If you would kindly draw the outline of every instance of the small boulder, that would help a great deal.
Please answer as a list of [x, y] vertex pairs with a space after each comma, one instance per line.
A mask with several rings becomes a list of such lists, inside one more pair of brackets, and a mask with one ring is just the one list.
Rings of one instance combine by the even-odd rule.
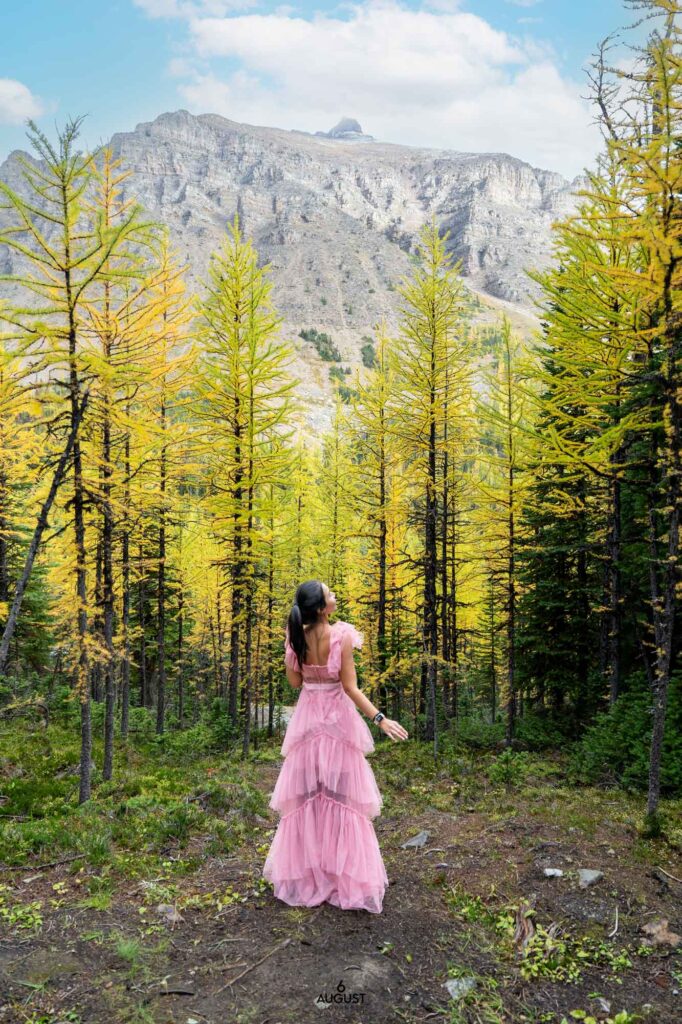
[[401, 844], [401, 848], [420, 848], [424, 846], [430, 835], [429, 831], [421, 830], [418, 834]]
[[563, 873], [562, 869], [549, 867], [545, 867], [543, 872], [545, 877], [562, 877]]
[[167, 904], [158, 904], [155, 909], [157, 913], [165, 918], [167, 922], [173, 925], [183, 921], [184, 919], [175, 906]]
[[464, 977], [449, 979], [445, 982], [443, 987], [447, 989], [449, 994], [452, 999], [461, 999], [469, 992], [475, 988], [477, 984], [477, 978], [465, 976]]
[[580, 888], [587, 888], [593, 885], [604, 877], [602, 871], [591, 869], [579, 869], [578, 872]]

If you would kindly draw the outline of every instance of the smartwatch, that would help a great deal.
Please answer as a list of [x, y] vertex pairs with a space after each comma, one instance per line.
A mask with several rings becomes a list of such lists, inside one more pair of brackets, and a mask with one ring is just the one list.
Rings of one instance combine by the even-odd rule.
[[378, 725], [385, 717], [383, 713], [379, 711], [373, 718], [373, 722]]

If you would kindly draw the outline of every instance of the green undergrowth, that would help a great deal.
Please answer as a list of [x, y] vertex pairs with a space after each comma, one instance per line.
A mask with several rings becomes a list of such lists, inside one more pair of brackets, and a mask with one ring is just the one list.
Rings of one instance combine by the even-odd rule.
[[[170, 855], [179, 873], [191, 871], [204, 857], [228, 855], [264, 824], [261, 819], [267, 814], [267, 796], [258, 784], [259, 768], [257, 756], [242, 760], [237, 754], [198, 755], [190, 761], [147, 740], [136, 739], [128, 746], [117, 743], [114, 780], [103, 782], [100, 767], [92, 769], [92, 798], [79, 805], [78, 738], [71, 729], [53, 721], [47, 729], [20, 724], [0, 735], [0, 789], [3, 819], [0, 834], [0, 863], [13, 866], [31, 862], [34, 857], [47, 862], [78, 853], [92, 866], [115, 865], [131, 876], [143, 874]], [[101, 744], [96, 742], [92, 753], [95, 765], [101, 764]]]
[[[259, 872], [276, 824], [268, 814], [267, 800], [281, 759], [281, 737], [258, 736], [258, 746], [244, 759], [237, 743], [229, 750], [215, 750], [215, 734], [205, 750], [204, 726], [158, 739], [145, 728], [131, 736], [129, 744], [116, 743], [114, 780], [105, 783], [101, 778], [102, 748], [99, 732], [93, 748], [92, 799], [78, 805], [79, 735], [73, 724], [54, 717], [46, 731], [40, 724], [16, 723], [0, 732], [0, 866], [28, 866], [76, 857], [46, 896], [32, 900], [11, 886], [22, 874], [4, 873], [0, 887], [0, 923], [22, 939], [37, 935], [54, 910], [78, 907], [103, 914], [87, 916], [88, 940], [107, 949], [132, 982], [150, 977], [170, 923], [157, 912], [162, 904], [187, 918], [199, 911], [217, 919], [239, 904], [266, 896], [269, 887]], [[651, 839], [637, 833], [643, 802], [641, 795], [608, 787], [578, 786], [568, 781], [565, 756], [548, 751], [490, 750], [459, 743], [444, 735], [436, 762], [431, 744], [411, 739], [407, 744], [378, 740], [370, 759], [384, 801], [383, 814], [400, 819], [399, 841], [409, 838], [419, 816], [434, 811], [453, 815], [453, 823], [474, 812], [486, 819], [484, 825], [529, 822], [529, 833], [515, 832], [519, 843], [528, 846], [537, 840], [536, 822], [565, 832], [572, 829], [591, 839], [607, 827], [613, 844], [627, 831], [627, 842], [618, 845], [619, 854], [644, 863], [660, 864], [669, 844], [677, 842], [682, 801], [662, 800], [667, 835]], [[576, 985], [585, 975], [616, 984], [648, 950], [593, 935], [553, 929], [541, 912], [532, 911], [534, 932], [521, 957], [513, 939], [519, 907], [493, 887], [485, 899], [440, 878], [434, 882], [466, 939], [491, 966], [461, 1002], [446, 1004], [449, 1024], [504, 1023], [508, 986]], [[199, 871], [209, 860], [245, 853], [251, 867], [231, 885]], [[592, 1023], [592, 1010], [576, 1006], [569, 1016], [516, 1017], [534, 1023], [544, 1019], [554, 1024]], [[108, 915], [117, 908], [122, 890], [135, 902], [133, 930], [123, 918], [111, 932]], [[603, 1024], [632, 1024], [637, 1018], [620, 1007]], [[458, 977], [459, 966], [449, 965], [449, 977]], [[119, 886], [121, 879], [136, 880], [133, 886]]]
[[383, 814], [388, 815], [418, 813], [431, 809], [459, 816], [471, 812], [481, 812], [493, 823], [521, 816], [546, 822], [561, 829], [578, 831], [586, 837], [594, 837], [608, 820], [616, 833], [628, 831], [634, 835], [633, 854], [635, 860], [658, 863], [666, 848], [682, 849], [682, 798], [661, 798], [660, 817], [663, 824], [662, 835], [648, 838], [643, 831], [645, 796], [610, 786], [577, 785], [567, 775], [569, 756], [561, 753], [506, 750], [495, 752], [455, 743], [446, 735], [441, 739], [439, 760], [434, 761], [432, 744], [412, 740], [405, 743], [378, 742], [370, 760], [384, 799]]
[[[516, 990], [520, 980], [525, 986], [525, 994], [530, 999], [535, 986], [540, 989], [553, 983], [572, 987], [587, 979], [593, 979], [601, 985], [618, 986], [640, 958], [656, 954], [650, 947], [621, 940], [615, 941], [593, 934], [583, 934], [541, 919], [541, 914], [526, 903], [510, 902], [492, 889], [487, 899], [471, 894], [460, 884], [442, 884], [443, 899], [450, 912], [461, 924], [463, 936], [470, 935], [478, 950], [484, 952], [493, 969], [491, 975], [477, 975], [469, 969], [450, 964], [448, 974], [450, 978], [467, 977], [472, 987], [450, 1009], [449, 1024], [468, 1024], [472, 1020], [503, 1024], [508, 1018], [499, 989], [509, 987]], [[538, 1014], [532, 1010], [513, 1018], [520, 1021], [571, 1024], [578, 1020], [596, 1024], [596, 1018], [587, 1010], [577, 1008], [571, 1011], [568, 1019], [551, 1012]], [[626, 1010], [620, 1010], [607, 1017], [601, 1012], [598, 1019], [606, 1024], [632, 1024], [642, 1018]], [[519, 920], [528, 919], [529, 937], [520, 942]]]
[[[131, 735], [129, 743], [116, 742], [114, 780], [103, 782], [101, 729], [93, 744], [92, 799], [78, 805], [79, 734], [72, 721], [53, 716], [48, 728], [20, 721], [0, 732], [0, 864], [15, 866], [79, 854], [93, 868], [109, 864], [129, 876], [141, 876], [169, 858], [177, 875], [191, 873], [208, 857], [231, 855], [248, 840], [265, 850], [268, 836], [268, 793], [280, 758], [281, 735], [269, 739], [258, 733], [257, 745], [245, 759], [237, 742], [222, 751], [206, 740], [204, 724], [160, 738], [149, 732], [149, 713], [135, 708], [147, 716], [145, 726]], [[642, 796], [610, 788], [582, 787], [566, 782], [566, 758], [557, 753], [504, 750], [497, 752], [470, 747], [443, 735], [437, 761], [431, 744], [412, 739], [402, 744], [379, 739], [370, 758], [384, 802], [384, 817], [411, 815], [433, 810], [458, 816], [478, 811], [494, 822], [518, 817], [537, 818], [593, 836], [606, 820], [616, 829], [629, 829], [635, 833], [634, 855], [637, 860], [656, 863], [665, 844], [682, 845], [682, 800], [662, 800], [664, 836], [653, 838], [636, 835], [642, 812]], [[104, 906], [107, 897], [101, 893], [91, 898]]]

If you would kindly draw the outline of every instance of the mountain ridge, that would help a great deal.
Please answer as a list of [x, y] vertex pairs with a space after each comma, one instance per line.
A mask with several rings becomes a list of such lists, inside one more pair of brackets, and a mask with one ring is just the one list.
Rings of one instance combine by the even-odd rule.
[[[190, 285], [198, 289], [206, 273], [210, 253], [219, 247], [227, 226], [238, 212], [243, 233], [250, 236], [262, 262], [269, 264], [275, 305], [282, 318], [282, 335], [296, 342], [296, 371], [315, 427], [328, 422], [333, 383], [328, 366], [298, 333], [313, 328], [331, 335], [346, 364], [362, 367], [361, 348], [383, 316], [390, 331], [398, 327], [400, 298], [395, 286], [409, 274], [421, 227], [434, 215], [468, 287], [481, 298], [480, 322], [495, 322], [502, 308], [524, 334], [538, 328], [534, 299], [539, 290], [524, 272], [526, 266], [543, 267], [551, 263], [551, 223], [573, 209], [582, 176], [569, 180], [505, 153], [474, 153], [330, 136], [242, 123], [214, 114], [195, 115], [178, 109], [113, 135], [108, 145], [131, 173], [122, 190], [142, 203], [149, 214], [166, 224], [179, 258], [188, 263]], [[0, 167], [0, 176], [15, 187], [21, 182], [16, 150]], [[0, 264], [13, 260], [0, 251]]]

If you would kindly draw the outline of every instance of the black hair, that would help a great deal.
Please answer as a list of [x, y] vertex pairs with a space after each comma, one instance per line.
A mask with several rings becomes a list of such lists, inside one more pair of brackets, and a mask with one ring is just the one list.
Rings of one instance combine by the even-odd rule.
[[299, 668], [304, 663], [306, 651], [306, 640], [303, 625], [313, 623], [317, 621], [319, 611], [325, 608], [327, 602], [322, 584], [319, 580], [309, 580], [297, 586], [294, 602], [288, 617], [287, 627], [289, 642], [298, 660]]

